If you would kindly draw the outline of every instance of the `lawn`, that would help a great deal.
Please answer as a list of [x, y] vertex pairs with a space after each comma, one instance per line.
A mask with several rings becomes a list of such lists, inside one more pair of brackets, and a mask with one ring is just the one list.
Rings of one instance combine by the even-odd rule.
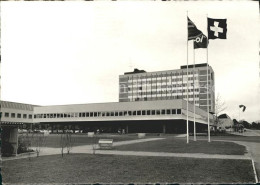
[[115, 150], [130, 151], [140, 151], [161, 152], [182, 153], [195, 153], [216, 154], [237, 155], [242, 155], [246, 152], [246, 148], [243, 146], [234, 143], [228, 142], [213, 141], [209, 143], [205, 140], [199, 140], [195, 142], [190, 140], [189, 144], [186, 143], [186, 139], [182, 138], [167, 137], [166, 139], [149, 142], [137, 143], [136, 144], [124, 145], [115, 147], [114, 146]]
[[238, 160], [216, 159], [201, 159], [166, 157], [149, 157], [127, 156], [105, 155], [75, 154], [71, 154], [69, 155], [65, 155], [62, 159], [61, 155], [44, 156], [36, 158], [15, 160], [9, 161], [4, 161], [2, 171], [3, 182], [8, 183], [150, 183], [233, 183], [254, 183], [254, 177], [252, 169], [252, 165], [250, 160]]
[[[73, 147], [74, 146], [89, 145], [94, 143], [98, 144], [97, 143], [100, 138], [105, 139], [113, 139], [114, 142], [121, 141], [138, 139], [137, 135], [115, 135], [109, 134], [111, 135], [106, 134], [102, 135], [95, 135], [95, 137], [88, 137], [86, 133], [86, 135], [82, 135], [72, 134]], [[52, 134], [45, 136], [44, 139], [45, 140], [43, 146], [46, 147], [52, 147], [56, 148], [60, 147], [61, 134]], [[37, 140], [36, 138], [37, 134], [35, 134], [31, 140], [32, 142], [32, 146], [36, 146]], [[41, 135], [42, 137], [42, 133], [37, 135]], [[28, 136], [31, 137], [31, 136], [32, 135]]]

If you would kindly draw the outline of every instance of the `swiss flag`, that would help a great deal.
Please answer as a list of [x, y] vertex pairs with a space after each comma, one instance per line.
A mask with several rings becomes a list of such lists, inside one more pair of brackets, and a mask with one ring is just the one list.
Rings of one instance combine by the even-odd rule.
[[227, 31], [227, 19], [216, 19], [208, 18], [208, 39], [226, 39]]

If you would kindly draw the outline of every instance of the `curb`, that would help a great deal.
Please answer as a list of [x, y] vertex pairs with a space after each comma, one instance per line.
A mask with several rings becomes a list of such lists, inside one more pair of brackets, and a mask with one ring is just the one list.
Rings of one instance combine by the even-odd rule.
[[252, 158], [252, 164], [255, 178], [256, 183], [258, 183], [258, 179], [256, 169], [254, 164], [254, 160]]

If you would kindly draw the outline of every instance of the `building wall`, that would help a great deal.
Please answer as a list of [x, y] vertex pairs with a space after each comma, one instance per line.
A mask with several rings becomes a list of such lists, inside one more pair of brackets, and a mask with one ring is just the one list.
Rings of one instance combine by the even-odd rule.
[[[207, 111], [207, 69], [206, 65], [200, 67], [196, 67], [193, 75], [193, 68], [188, 68], [188, 77], [187, 74], [187, 68], [166, 71], [148, 72], [136, 73], [132, 73], [119, 76], [119, 102], [147, 101], [156, 100], [162, 100], [183, 99], [187, 100], [187, 79], [188, 81], [188, 98], [189, 102], [193, 104], [195, 98], [195, 105]], [[214, 73], [213, 69], [209, 66], [209, 106], [209, 111], [214, 112], [215, 107], [214, 103], [215, 99], [214, 86]], [[193, 86], [194, 85], [195, 89], [193, 92]]]
[[[110, 103], [85, 104], [73, 105], [65, 105], [34, 107], [35, 122], [47, 123], [60, 122], [68, 122], [105, 121], [117, 121], [150, 120], [175, 120], [179, 119], [186, 120], [186, 101], [182, 100], [163, 100], [159, 101], [151, 101], [143, 102], [145, 101], [132, 102]], [[206, 124], [207, 118], [206, 112], [196, 106], [196, 117], [197, 121]], [[193, 121], [193, 109], [190, 103], [189, 113], [190, 117], [189, 119]]]
[[29, 123], [33, 123], [33, 109], [35, 105], [26, 104], [18, 103], [13, 102], [1, 101], [1, 121], [4, 122], [18, 122]]

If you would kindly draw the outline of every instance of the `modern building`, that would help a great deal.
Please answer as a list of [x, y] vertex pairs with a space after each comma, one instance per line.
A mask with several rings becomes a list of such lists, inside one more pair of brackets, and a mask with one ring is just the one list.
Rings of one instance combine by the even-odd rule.
[[217, 126], [222, 128], [223, 129], [228, 129], [233, 127], [234, 125], [233, 120], [226, 114], [222, 114], [218, 116], [219, 124]]
[[[1, 101], [1, 126], [4, 130], [2, 136], [17, 147], [17, 136], [18, 128], [29, 127], [33, 124], [40, 124], [42, 127], [51, 129], [53, 132], [66, 129], [79, 130], [86, 132], [99, 130], [105, 132], [116, 132], [120, 129], [124, 129], [126, 133], [146, 132], [157, 133], [186, 133], [187, 107], [187, 100], [189, 101], [188, 106], [189, 131], [193, 131], [193, 116], [195, 115], [197, 132], [207, 130], [207, 105], [206, 98], [207, 64], [188, 65], [188, 77], [187, 74], [187, 66], [181, 66], [181, 69], [165, 71], [152, 72], [148, 72], [141, 70], [137, 70], [119, 76], [119, 83], [120, 87], [119, 98], [119, 102], [107, 103], [84, 104], [66, 105], [40, 106], [13, 102]], [[214, 90], [209, 91], [209, 105], [210, 111], [214, 112]], [[208, 65], [209, 73], [209, 86], [214, 88], [214, 73], [211, 67]], [[214, 117], [210, 113], [210, 125], [214, 124]], [[193, 103], [193, 96], [195, 96], [195, 114]], [[188, 97], [186, 97], [187, 81], [188, 80]]]
[[[143, 101], [129, 102], [101, 103], [89, 104], [62, 105], [46, 106], [39, 106], [1, 101], [3, 118], [1, 123], [10, 124], [20, 124], [39, 123], [44, 127], [50, 128], [53, 131], [68, 129], [74, 130], [79, 129], [85, 132], [94, 131], [98, 129], [104, 132], [116, 132], [120, 129], [125, 129], [126, 133], [146, 132], [149, 133], [185, 133], [186, 131], [187, 105], [185, 100], [176, 99], [178, 100]], [[207, 129], [207, 113], [198, 107], [197, 106], [195, 112], [197, 127], [197, 131], [202, 131]], [[193, 106], [189, 103], [189, 119], [190, 123], [189, 125], [191, 132], [193, 127]], [[210, 115], [211, 124], [213, 124], [213, 116]]]
[[26, 104], [18, 103], [13, 102], [1, 101], [1, 118], [0, 125], [2, 130], [1, 133], [1, 138], [2, 146], [6, 143], [10, 143], [12, 146], [14, 150], [13, 149], [13, 154], [17, 154], [18, 142], [18, 130], [19, 126], [21, 128], [27, 124], [30, 125], [34, 124], [33, 119], [33, 113], [35, 105]]
[[[119, 76], [119, 102], [151, 101], [158, 100], [167, 100], [182, 99], [187, 100], [193, 104], [193, 92], [195, 96], [195, 105], [206, 111], [207, 111], [207, 106], [208, 104], [210, 112], [215, 112], [215, 98], [214, 87], [215, 83], [214, 78], [214, 72], [211, 66], [208, 66], [209, 82], [209, 94], [208, 92], [209, 99], [209, 103], [207, 104], [207, 63], [191, 65], [188, 66], [188, 78], [187, 75], [187, 65], [179, 67], [181, 69], [163, 71], [149, 72], [142, 70], [135, 69], [133, 72], [127, 72]], [[188, 81], [188, 99], [187, 96], [187, 79]]]

